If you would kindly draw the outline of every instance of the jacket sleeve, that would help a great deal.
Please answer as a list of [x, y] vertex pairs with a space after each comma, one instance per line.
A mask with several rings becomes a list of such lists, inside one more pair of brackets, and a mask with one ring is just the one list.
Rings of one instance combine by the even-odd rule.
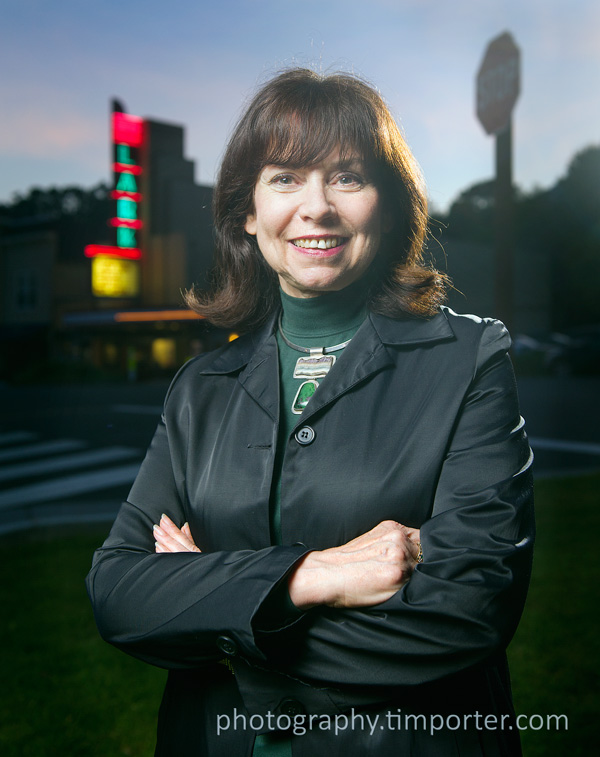
[[161, 512], [168, 512], [181, 526], [185, 518], [171, 464], [169, 436], [163, 416], [127, 501], [123, 504], [107, 540], [94, 556], [92, 567], [86, 581], [97, 625], [103, 638], [129, 654], [156, 665], [169, 668], [194, 667], [239, 653], [245, 658], [260, 661], [265, 655], [256, 645], [251, 623], [257, 609], [299, 558], [308, 551], [303, 546], [273, 547], [263, 549], [205, 553], [155, 554], [152, 526], [160, 520]]
[[424, 562], [418, 565], [409, 583], [388, 601], [372, 608], [345, 610], [322, 607], [308, 612], [303, 622], [292, 628], [258, 634], [280, 672], [327, 685], [396, 686], [422, 684], [459, 672], [505, 649], [520, 619], [530, 576], [534, 532], [531, 454], [519, 412], [515, 381], [507, 350], [511, 341], [503, 325], [496, 321], [484, 322], [471, 382], [461, 404], [438, 481], [430, 518], [420, 527]]

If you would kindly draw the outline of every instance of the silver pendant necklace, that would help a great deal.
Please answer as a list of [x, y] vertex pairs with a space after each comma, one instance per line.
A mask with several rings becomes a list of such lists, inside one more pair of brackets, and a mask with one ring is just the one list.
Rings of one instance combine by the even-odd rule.
[[292, 378], [301, 379], [306, 379], [297, 390], [291, 409], [294, 414], [301, 414], [319, 385], [318, 379], [326, 376], [337, 359], [332, 353], [345, 348], [351, 340], [329, 347], [321, 347], [309, 348], [296, 345], [287, 338], [283, 332], [280, 313], [278, 320], [278, 330], [283, 340], [287, 346], [297, 351], [308, 354], [308, 357], [301, 356], [297, 359]]

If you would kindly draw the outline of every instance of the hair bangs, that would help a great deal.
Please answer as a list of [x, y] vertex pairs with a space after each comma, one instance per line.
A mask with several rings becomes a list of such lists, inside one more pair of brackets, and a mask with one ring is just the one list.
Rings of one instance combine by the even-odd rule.
[[262, 148], [257, 151], [258, 171], [266, 165], [277, 165], [293, 167], [302, 167], [317, 164], [334, 151], [339, 150], [341, 161], [357, 156], [367, 165], [374, 164], [377, 150], [375, 131], [369, 114], [333, 97], [312, 97], [308, 102], [299, 98], [290, 98], [293, 102], [279, 101], [262, 112], [257, 136]]

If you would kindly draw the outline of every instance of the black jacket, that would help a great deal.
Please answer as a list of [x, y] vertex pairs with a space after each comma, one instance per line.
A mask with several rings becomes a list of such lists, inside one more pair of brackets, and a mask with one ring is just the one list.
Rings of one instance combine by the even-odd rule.
[[[507, 351], [511, 340], [501, 323], [442, 310], [434, 319], [397, 321], [370, 314], [320, 387], [287, 440], [281, 483], [281, 522], [283, 546], [270, 546], [269, 505], [279, 414], [278, 369], [274, 322], [226, 347], [186, 363], [174, 380], [167, 395], [163, 417], [139, 474], [105, 544], [97, 551], [87, 582], [101, 636], [128, 653], [171, 670], [160, 715], [158, 755], [250, 754], [254, 736], [248, 717], [256, 730], [267, 730], [281, 713], [313, 720], [313, 731], [293, 737], [294, 754], [452, 754], [517, 754], [516, 730], [500, 729], [500, 716], [512, 710], [504, 653], [519, 620], [528, 586], [534, 532], [530, 451], [519, 412], [515, 382]], [[295, 619], [278, 618], [277, 594], [288, 572], [306, 551], [344, 544], [386, 518], [420, 528], [424, 557], [408, 584], [386, 603], [357, 611], [318, 607]], [[201, 553], [155, 555], [152, 528], [164, 511], [180, 526], [188, 520]], [[433, 732], [420, 721], [412, 730], [384, 713], [462, 717], [461, 726]], [[332, 730], [322, 726], [340, 715], [379, 714], [378, 725]], [[498, 716], [498, 728], [480, 728], [475, 712]], [[219, 661], [226, 655], [233, 664], [235, 676]]]

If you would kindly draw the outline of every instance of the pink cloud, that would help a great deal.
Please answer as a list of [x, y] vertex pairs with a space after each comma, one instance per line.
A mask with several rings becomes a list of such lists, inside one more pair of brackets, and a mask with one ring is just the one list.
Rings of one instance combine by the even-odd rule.
[[0, 126], [0, 153], [9, 154], [15, 157], [19, 156], [40, 158], [57, 157], [88, 149], [97, 149], [98, 144], [108, 141], [108, 124], [77, 112], [71, 112], [60, 109], [50, 110], [46, 104], [33, 105], [29, 104], [24, 107], [6, 112]]

